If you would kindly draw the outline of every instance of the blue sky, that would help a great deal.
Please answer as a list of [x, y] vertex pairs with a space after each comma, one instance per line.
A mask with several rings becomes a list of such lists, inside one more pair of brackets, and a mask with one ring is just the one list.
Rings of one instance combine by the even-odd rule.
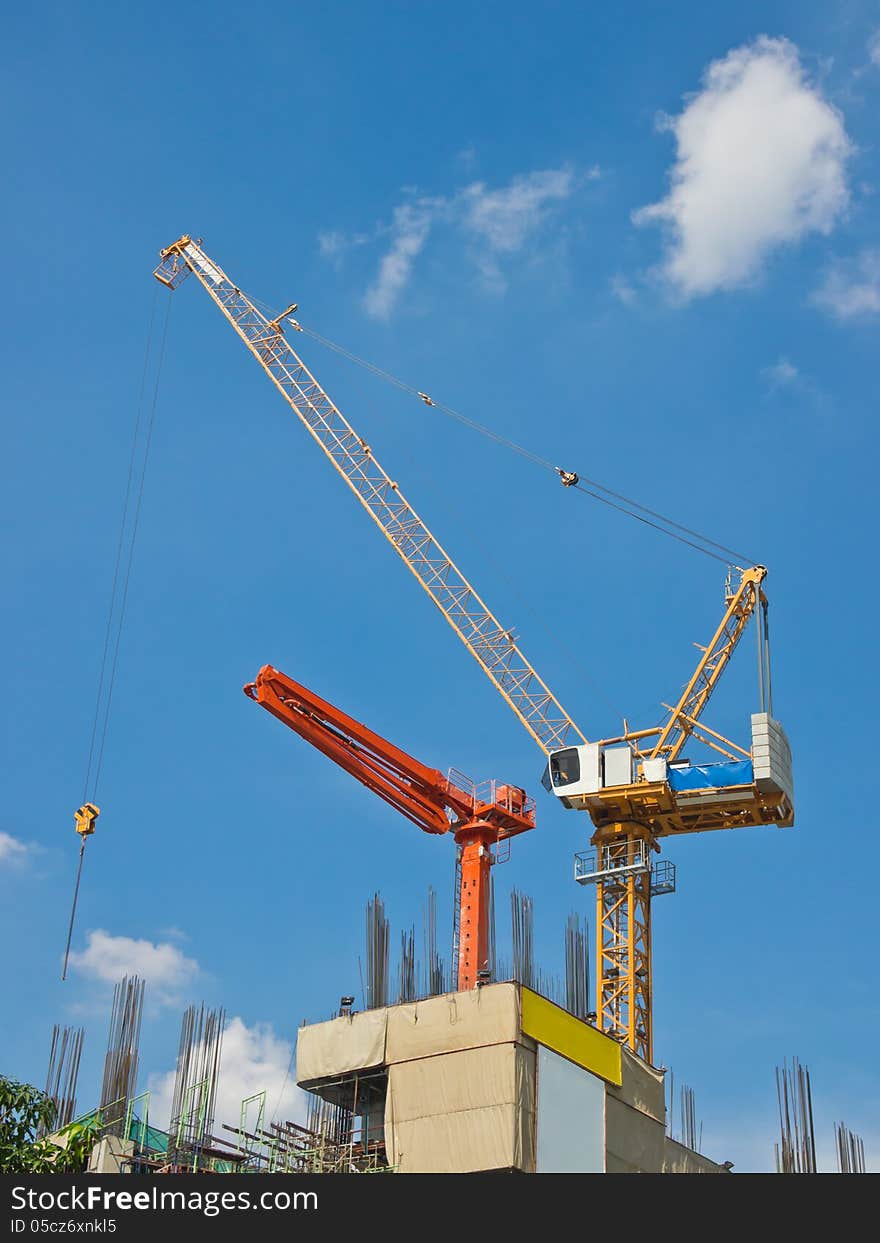
[[[190, 7], [49, 5], [7, 14], [1, 88], [6, 122], [3, 483], [6, 685], [0, 867], [4, 1072], [42, 1082], [53, 1021], [86, 1023], [81, 1103], [98, 1091], [112, 980], [131, 967], [148, 975], [141, 1081], [164, 1099], [184, 1003], [203, 998], [228, 1009], [225, 1100], [264, 1088], [296, 1107], [285, 1072], [297, 1024], [329, 1015], [342, 993], [358, 991], [364, 901], [381, 889], [396, 943], [434, 885], [448, 937], [454, 847], [419, 833], [244, 699], [240, 686], [270, 661], [431, 763], [538, 787], [540, 754], [193, 281], [175, 294], [101, 786], [99, 831], [89, 848], [69, 982], [58, 981], [75, 864], [72, 813], [80, 797], [158, 249], [188, 230], [248, 292], [278, 307], [298, 300], [302, 322], [517, 441], [747, 551], [770, 566], [775, 706], [794, 743], [798, 826], [674, 842], [680, 889], [655, 905], [656, 1056], [695, 1090], [706, 1152], [744, 1168], [768, 1168], [775, 1128], [773, 1065], [794, 1053], [811, 1067], [826, 1167], [834, 1120], [845, 1119], [878, 1162], [876, 924], [868, 889], [874, 816], [861, 797], [877, 697], [870, 659], [878, 594], [871, 562], [880, 278], [878, 115], [880, 4], [649, 5], [267, 5]], [[724, 568], [597, 505], [302, 338], [304, 356], [590, 737], [614, 731], [618, 713], [647, 726], [681, 684], [719, 615]], [[592, 894], [571, 882], [571, 855], [587, 841], [584, 821], [542, 800], [539, 827], [496, 872], [501, 953], [508, 942], [507, 895], [515, 885], [534, 897], [539, 962], [559, 972], [568, 910], [592, 916]], [[748, 640], [709, 714], [713, 726], [743, 739], [755, 701], [753, 644]]]

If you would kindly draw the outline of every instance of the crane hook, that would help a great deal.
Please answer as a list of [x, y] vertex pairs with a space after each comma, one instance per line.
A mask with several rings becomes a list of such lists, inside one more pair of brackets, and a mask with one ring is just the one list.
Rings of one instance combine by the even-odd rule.
[[100, 813], [100, 809], [95, 805], [91, 803], [86, 803], [75, 812], [75, 823], [76, 831], [83, 839], [87, 836], [92, 835], [95, 831], [95, 823]]

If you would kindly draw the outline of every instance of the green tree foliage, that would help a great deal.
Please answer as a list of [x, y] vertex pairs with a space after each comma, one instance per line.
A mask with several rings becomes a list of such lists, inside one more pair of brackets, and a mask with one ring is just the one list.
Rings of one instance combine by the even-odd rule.
[[71, 1123], [55, 1136], [64, 1146], [49, 1140], [46, 1136], [52, 1127], [56, 1112], [55, 1101], [37, 1088], [0, 1075], [0, 1173], [57, 1173], [80, 1172], [86, 1168], [91, 1149], [96, 1139], [94, 1120]]

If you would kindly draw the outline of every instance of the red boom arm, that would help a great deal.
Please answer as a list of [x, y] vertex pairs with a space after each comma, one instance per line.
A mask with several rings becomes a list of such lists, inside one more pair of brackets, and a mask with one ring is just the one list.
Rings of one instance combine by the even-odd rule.
[[463, 788], [436, 769], [428, 767], [268, 664], [261, 669], [255, 681], [243, 687], [246, 694], [426, 832], [440, 835], [452, 830], [462, 853], [458, 979], [459, 990], [473, 987], [488, 965], [489, 870], [493, 862], [492, 844], [535, 827], [534, 801], [516, 786], [490, 784], [487, 795]]

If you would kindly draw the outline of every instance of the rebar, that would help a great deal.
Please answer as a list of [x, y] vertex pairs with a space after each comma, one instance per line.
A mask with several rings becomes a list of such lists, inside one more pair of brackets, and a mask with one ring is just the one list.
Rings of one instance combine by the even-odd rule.
[[378, 892], [368, 902], [366, 908], [366, 974], [365, 1003], [367, 1009], [385, 1007], [388, 1003], [389, 927], [389, 922], [385, 916], [384, 904]]
[[413, 926], [408, 930], [401, 933], [401, 948], [399, 966], [398, 989], [398, 1002], [407, 1002], [414, 1001], [417, 996], [417, 988], [416, 981], [417, 977], [415, 947], [415, 930]]
[[865, 1174], [865, 1156], [863, 1139], [848, 1129], [844, 1122], [834, 1124], [834, 1129], [838, 1163], [838, 1172], [847, 1174], [854, 1173]]
[[559, 973], [549, 972], [538, 966], [536, 974], [536, 981], [534, 987], [539, 994], [564, 1008], [564, 985]]
[[200, 1151], [210, 1141], [213, 1125], [225, 1014], [223, 1009], [208, 1010], [203, 1003], [199, 1008], [192, 1004], [185, 1010], [182, 1020], [169, 1127], [169, 1156], [176, 1164], [197, 1168]]
[[[698, 1150], [698, 1129], [695, 1104], [695, 1094], [693, 1088], [685, 1084], [680, 1087], [680, 1118], [681, 1122], [680, 1141], [683, 1145], [693, 1150]], [[700, 1132], [703, 1125], [700, 1123]]]
[[579, 1019], [585, 1020], [590, 1011], [589, 927], [586, 920], [582, 929], [580, 915], [573, 911], [568, 917], [565, 933], [565, 1008]]
[[511, 896], [513, 978], [526, 987], [533, 988], [535, 984], [534, 949], [533, 944], [533, 906], [531, 898], [514, 889]]
[[135, 1095], [139, 1057], [139, 1043], [145, 983], [134, 975], [125, 977], [115, 986], [100, 1102], [101, 1115], [105, 1134], [120, 1134], [123, 1128], [129, 1100]]
[[51, 1129], [60, 1130], [76, 1116], [76, 1096], [78, 1075], [84, 1039], [84, 1028], [62, 1027], [56, 1024], [53, 1028], [45, 1091], [55, 1105], [55, 1114]]
[[437, 905], [436, 894], [433, 888], [429, 886], [423, 913], [424, 962], [425, 978], [425, 996], [439, 995], [447, 991], [447, 981], [445, 963], [438, 950], [437, 927]]
[[810, 1076], [808, 1068], [803, 1066], [793, 1057], [790, 1065], [784, 1060], [782, 1068], [776, 1067], [776, 1080], [780, 1127], [780, 1142], [775, 1145], [776, 1166], [779, 1173], [815, 1173], [817, 1169]]
[[329, 1102], [320, 1097], [310, 1094], [307, 1109], [306, 1127], [320, 1142], [321, 1147], [328, 1146], [337, 1146], [349, 1143], [354, 1123], [354, 1113], [342, 1105]]

